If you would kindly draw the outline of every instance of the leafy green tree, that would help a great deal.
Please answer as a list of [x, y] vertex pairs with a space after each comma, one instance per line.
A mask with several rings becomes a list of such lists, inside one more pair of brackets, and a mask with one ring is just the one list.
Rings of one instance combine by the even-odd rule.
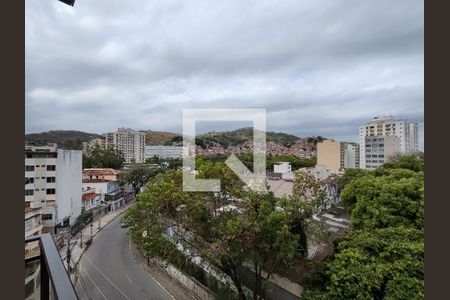
[[85, 154], [83, 154], [83, 168], [107, 168], [120, 169], [125, 161], [123, 155], [120, 151], [113, 149], [107, 148], [109, 149], [103, 149], [97, 146]]
[[[289, 206], [287, 201], [281, 202], [274, 198], [271, 193], [259, 194], [245, 190], [236, 175], [222, 163], [213, 163], [209, 161], [200, 161], [198, 178], [213, 177], [221, 179], [222, 189], [220, 193], [208, 192], [183, 192], [182, 187], [182, 170], [166, 170], [147, 183], [145, 191], [138, 195], [138, 202], [127, 215], [135, 226], [131, 228], [134, 239], [153, 253], [161, 253], [160, 248], [165, 247], [159, 235], [165, 235], [167, 228], [175, 228], [180, 234], [175, 237], [184, 241], [197, 249], [198, 255], [228, 275], [233, 282], [240, 300], [246, 298], [241, 281], [240, 269], [244, 262], [251, 264], [255, 271], [256, 284], [253, 288], [256, 295], [264, 295], [267, 279], [283, 265], [289, 264], [295, 256], [299, 236], [290, 230], [294, 219], [292, 205]], [[231, 204], [238, 205], [238, 209], [218, 210]], [[145, 229], [148, 233], [146, 238], [140, 238]], [[177, 255], [167, 249], [166, 255]], [[236, 198], [242, 199], [235, 203]], [[298, 209], [294, 212], [299, 213]]]
[[389, 159], [389, 161], [384, 164], [382, 168], [397, 169], [399, 168], [406, 169], [417, 172], [422, 171], [424, 171], [424, 156], [422, 152], [421, 154], [415, 155], [401, 155], [399, 154], [395, 155]]
[[325, 291], [310, 291], [303, 296], [307, 299], [423, 299], [424, 275], [424, 255], [423, 232], [414, 228], [400, 227], [392, 227], [369, 231], [363, 230], [352, 231], [339, 242], [337, 252], [331, 261], [321, 270], [322, 276], [315, 278], [325, 281]]
[[143, 186], [146, 185], [150, 178], [157, 176], [155, 175], [160, 171], [157, 169], [151, 169], [147, 167], [138, 165], [133, 165], [130, 170], [128, 170], [125, 174], [123, 178], [124, 182], [131, 185], [132, 186], [134, 190], [136, 195], [138, 194]]
[[413, 226], [419, 229], [423, 227], [424, 207], [424, 192], [423, 173], [410, 171], [405, 169], [391, 169], [384, 172], [383, 176], [375, 176], [371, 175], [362, 177], [357, 179], [346, 186], [341, 195], [343, 201], [349, 211], [352, 215], [352, 224], [355, 229], [365, 228], [368, 229], [382, 228], [402, 225], [407, 226]]
[[363, 169], [356, 168], [352, 168], [350, 169], [346, 169], [344, 174], [340, 177], [337, 180], [337, 185], [339, 190], [342, 191], [347, 185], [348, 184], [354, 180], [360, 177], [367, 175], [370, 171]]
[[351, 212], [352, 226], [345, 236], [336, 242], [336, 253], [320, 266], [305, 285], [306, 290], [302, 297], [308, 299], [424, 299], [424, 246], [423, 237], [424, 199], [423, 156], [398, 156], [389, 163], [373, 171], [355, 172], [348, 173], [342, 182], [344, 186], [341, 196], [347, 209]]

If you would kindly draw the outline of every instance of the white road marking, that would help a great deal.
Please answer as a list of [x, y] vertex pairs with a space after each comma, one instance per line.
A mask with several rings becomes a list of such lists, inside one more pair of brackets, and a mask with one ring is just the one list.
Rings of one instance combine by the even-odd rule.
[[126, 275], [125, 275], [127, 279], [130, 283], [132, 283], [131, 279]]
[[[100, 293], [105, 300], [107, 300], [107, 298], [102, 292], [100, 289], [95, 283], [89, 274], [84, 270], [83, 272], [84, 272], [93, 284], [94, 286]], [[82, 271], [81, 266], [80, 267], [80, 271]]]
[[145, 270], [144, 270], [147, 275], [162, 288], [173, 300], [176, 300], [176, 298], [163, 286], [153, 277]]
[[113, 283], [98, 267], [90, 260], [88, 256], [85, 256], [85, 257], [90, 264], [92, 264], [97, 271], [114, 287], [128, 300], [131, 300], [128, 296]]
[[[176, 300], [176, 298], [163, 286], [153, 277], [151, 275], [140, 263], [138, 263], [143, 270], [144, 268], [144, 272], [159, 286], [174, 300]], [[131, 247], [131, 239], [129, 239], [129, 248], [133, 256], [133, 251]], [[134, 259], [134, 256], [133, 257]]]

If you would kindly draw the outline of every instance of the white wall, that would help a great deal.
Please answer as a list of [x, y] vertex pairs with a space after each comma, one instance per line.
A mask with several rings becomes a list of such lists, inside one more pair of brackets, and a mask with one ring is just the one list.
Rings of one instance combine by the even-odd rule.
[[81, 213], [82, 185], [82, 150], [74, 150], [58, 149], [56, 172], [56, 201], [57, 207], [56, 211], [57, 217], [56, 223], [58, 223], [67, 217], [70, 217], [70, 224], [72, 224]]

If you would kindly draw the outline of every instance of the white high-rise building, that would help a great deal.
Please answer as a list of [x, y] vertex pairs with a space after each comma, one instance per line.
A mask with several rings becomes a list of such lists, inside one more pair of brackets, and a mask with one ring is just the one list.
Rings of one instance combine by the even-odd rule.
[[145, 159], [145, 132], [137, 131], [130, 129], [120, 128], [115, 132], [110, 132], [105, 134], [105, 148], [112, 148], [118, 150], [122, 152], [124, 156], [125, 162], [129, 163], [133, 162], [140, 163], [144, 163]]
[[418, 152], [418, 123], [411, 123], [403, 119], [398, 119], [393, 116], [380, 116], [374, 118], [366, 124], [360, 127], [359, 135], [360, 153], [360, 168], [366, 168], [366, 160], [365, 137], [380, 136], [395, 136], [399, 138], [400, 146], [399, 152], [407, 154], [416, 153]]
[[73, 224], [81, 212], [82, 182], [82, 150], [74, 150], [58, 149], [54, 146], [46, 146], [40, 147], [32, 146], [25, 148], [25, 207], [34, 208], [42, 208], [42, 221], [45, 231], [52, 231], [56, 225], [66, 226]]

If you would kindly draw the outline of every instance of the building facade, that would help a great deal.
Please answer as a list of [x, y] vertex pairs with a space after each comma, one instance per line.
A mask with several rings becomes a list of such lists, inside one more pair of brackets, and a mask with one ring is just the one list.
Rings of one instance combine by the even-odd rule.
[[327, 166], [326, 167], [333, 172], [338, 172], [350, 168], [359, 168], [359, 146], [357, 143], [345, 142], [330, 140], [325, 140], [317, 144], [317, 165]]
[[151, 158], [155, 156], [162, 158], [182, 158], [183, 148], [182, 146], [155, 146], [151, 145], [153, 146], [145, 146], [145, 159]]
[[87, 168], [83, 169], [83, 179], [104, 179], [114, 181], [118, 180], [120, 175], [122, 172], [121, 171], [110, 168]]
[[365, 162], [365, 169], [374, 169], [379, 167], [385, 163], [392, 155], [401, 151], [401, 141], [399, 137], [393, 136], [365, 136], [365, 154], [364, 158]]
[[25, 149], [25, 207], [34, 208], [42, 208], [42, 220], [45, 231], [53, 231], [56, 225], [67, 226], [73, 224], [81, 212], [82, 155], [82, 151], [78, 150], [57, 149], [55, 146], [41, 147], [30, 146]]
[[419, 152], [418, 141], [418, 124], [408, 122], [407, 120], [395, 118], [394, 116], [380, 116], [374, 118], [366, 124], [360, 127], [359, 135], [360, 153], [360, 168], [366, 168], [365, 149], [365, 137], [384, 136], [395, 136], [399, 138], [400, 148], [399, 152], [406, 154], [411, 154]]
[[137, 131], [130, 129], [120, 128], [115, 132], [110, 132], [105, 134], [105, 148], [112, 148], [118, 150], [123, 153], [125, 162], [129, 163], [133, 162], [140, 163], [144, 163], [145, 159], [145, 132]]

